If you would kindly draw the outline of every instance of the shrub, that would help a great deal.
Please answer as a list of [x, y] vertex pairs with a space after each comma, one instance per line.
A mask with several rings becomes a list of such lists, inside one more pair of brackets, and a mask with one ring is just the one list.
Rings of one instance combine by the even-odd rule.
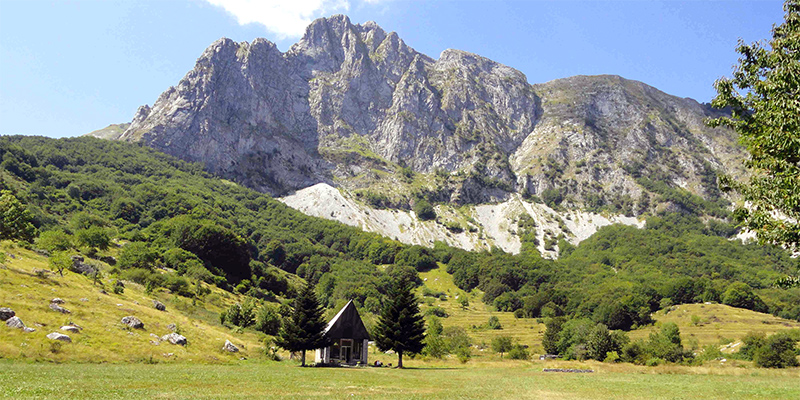
[[143, 242], [131, 242], [124, 246], [120, 252], [118, 264], [121, 268], [136, 268], [153, 269], [153, 265], [157, 259], [157, 255], [155, 251], [151, 250], [148, 244]]
[[752, 361], [756, 351], [758, 349], [765, 343], [766, 337], [764, 333], [750, 333], [742, 339], [743, 344], [738, 354], [742, 359]]
[[449, 316], [446, 312], [445, 310], [440, 307], [436, 306], [429, 308], [424, 312], [425, 317], [426, 316], [434, 316], [442, 318], [446, 318]]
[[605, 357], [602, 361], [606, 363], [615, 363], [621, 361], [621, 359], [617, 351], [611, 351], [607, 353]]
[[436, 214], [434, 209], [432, 205], [428, 201], [424, 199], [418, 199], [413, 206], [413, 210], [417, 216], [421, 220], [431, 220], [436, 218]]
[[76, 233], [76, 237], [78, 244], [91, 248], [97, 248], [101, 250], [105, 250], [108, 249], [110, 242], [110, 238], [105, 229], [99, 226], [93, 226], [88, 228], [79, 230]]
[[502, 326], [497, 316], [490, 316], [487, 323], [487, 328], [491, 329], [498, 330], [502, 329]]
[[753, 360], [756, 366], [768, 368], [785, 368], [798, 366], [796, 345], [797, 339], [786, 332], [780, 332], [769, 336], [759, 348], [754, 352]]
[[38, 248], [51, 252], [68, 250], [72, 248], [72, 243], [71, 236], [61, 230], [54, 230], [52, 231], [48, 231], [42, 232], [35, 242]]
[[767, 312], [767, 308], [763, 301], [753, 292], [751, 287], [747, 284], [742, 282], [735, 282], [730, 284], [724, 293], [722, 299], [723, 304], [735, 307], [748, 309], [760, 312]]
[[254, 329], [269, 335], [276, 335], [281, 325], [281, 320], [279, 314], [271, 306], [263, 305], [258, 311], [256, 315]]
[[520, 344], [515, 344], [509, 352], [509, 358], [516, 360], [527, 360], [531, 357], [528, 351], [524, 346]]

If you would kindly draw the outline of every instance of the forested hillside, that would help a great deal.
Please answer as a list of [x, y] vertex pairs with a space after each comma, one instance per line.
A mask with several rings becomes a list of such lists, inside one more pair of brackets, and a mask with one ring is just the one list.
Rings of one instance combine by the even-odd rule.
[[113, 274], [150, 286], [164, 286], [177, 293], [192, 297], [192, 282], [202, 280], [233, 291], [268, 300], [293, 294], [294, 274], [315, 284], [324, 305], [333, 306], [338, 300], [353, 299], [364, 311], [377, 312], [392, 276], [404, 275], [418, 281], [417, 272], [444, 263], [460, 289], [481, 289], [485, 301], [500, 310], [513, 311], [520, 317], [567, 316], [588, 317], [613, 329], [626, 329], [650, 323], [650, 312], [676, 303], [719, 302], [796, 319], [800, 318], [800, 289], [776, 289], [771, 286], [776, 279], [796, 270], [798, 262], [781, 249], [728, 240], [737, 230], [722, 220], [702, 220], [691, 213], [665, 213], [648, 219], [646, 230], [616, 225], [607, 227], [576, 247], [562, 242], [560, 260], [543, 260], [533, 246], [524, 246], [520, 255], [511, 255], [496, 249], [490, 252], [469, 252], [437, 243], [432, 249], [408, 245], [331, 221], [306, 216], [262, 194], [204, 172], [201, 165], [188, 163], [139, 145], [85, 137], [59, 140], [36, 137], [0, 137], [0, 189], [7, 190], [4, 198], [17, 198], [30, 212], [37, 232], [27, 245], [50, 252], [54, 257], [77, 251], [98, 259], [108, 246], [122, 245]]

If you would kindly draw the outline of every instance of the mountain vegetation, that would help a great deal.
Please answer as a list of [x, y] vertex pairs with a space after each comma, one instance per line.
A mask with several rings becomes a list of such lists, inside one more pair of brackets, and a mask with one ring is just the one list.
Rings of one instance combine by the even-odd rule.
[[367, 312], [379, 313], [393, 280], [402, 277], [419, 284], [418, 272], [444, 263], [458, 287], [464, 290], [481, 289], [483, 301], [503, 311], [514, 311], [528, 317], [572, 316], [589, 318], [610, 328], [628, 330], [651, 322], [649, 313], [675, 303], [721, 302], [794, 319], [800, 318], [800, 289], [773, 288], [773, 281], [797, 269], [797, 261], [780, 248], [753, 244], [744, 245], [729, 238], [735, 230], [723, 220], [703, 219], [692, 213], [665, 212], [649, 218], [645, 229], [615, 225], [604, 228], [577, 247], [564, 246], [560, 260], [545, 260], [533, 249], [514, 256], [500, 251], [469, 252], [439, 244], [431, 248], [410, 246], [334, 222], [305, 216], [264, 195], [205, 173], [200, 165], [187, 163], [138, 145], [87, 138], [57, 140], [33, 137], [1, 137], [2, 184], [28, 211], [39, 237], [28, 245], [56, 253], [76, 249], [91, 257], [103, 257], [103, 248], [111, 243], [123, 243], [115, 271], [125, 279], [191, 296], [196, 281], [203, 281], [256, 298], [268, 300], [296, 294], [299, 277], [315, 285], [322, 305], [330, 308], [340, 301], [352, 299]]

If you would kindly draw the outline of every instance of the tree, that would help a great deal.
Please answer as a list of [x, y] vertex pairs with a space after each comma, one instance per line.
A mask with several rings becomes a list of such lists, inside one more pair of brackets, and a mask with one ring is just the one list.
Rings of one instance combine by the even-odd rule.
[[755, 232], [762, 243], [773, 243], [783, 245], [793, 250], [797, 249], [800, 242], [800, 100], [800, 3], [796, 0], [789, 0], [784, 3], [785, 22], [772, 30], [773, 37], [768, 44], [759, 41], [748, 46], [740, 40], [736, 51], [742, 55], [734, 70], [732, 78], [723, 78], [714, 83], [718, 94], [711, 104], [718, 109], [729, 108], [732, 116], [708, 120], [709, 126], [728, 126], [740, 135], [740, 141], [751, 155], [744, 165], [751, 170], [752, 175], [747, 183], [736, 182], [728, 176], [720, 179], [722, 190], [734, 190], [742, 195], [744, 203], [735, 209], [734, 216], [745, 227]]
[[493, 338], [491, 343], [491, 347], [493, 351], [501, 354], [501, 358], [503, 357], [503, 353], [509, 352], [512, 348], [512, 338], [508, 336], [498, 336]]
[[417, 216], [421, 220], [431, 220], [436, 218], [436, 214], [434, 209], [432, 205], [428, 201], [424, 199], [418, 199], [413, 206], [413, 210]]
[[562, 327], [565, 322], [565, 318], [561, 317], [553, 317], [546, 320], [545, 323], [546, 329], [542, 341], [542, 346], [547, 354], [559, 354], [558, 344]]
[[753, 359], [756, 366], [770, 368], [782, 368], [798, 366], [796, 347], [797, 338], [792, 336], [786, 332], [780, 332], [770, 336], [765, 340], [763, 345], [756, 350]]
[[4, 240], [8, 239], [15, 240], [24, 240], [29, 241], [33, 240], [35, 233], [35, 228], [32, 223], [33, 218], [25, 206], [15, 197], [11, 191], [4, 190], [0, 192], [0, 240]]
[[329, 344], [324, 335], [326, 324], [323, 318], [323, 309], [317, 300], [313, 286], [309, 283], [303, 289], [296, 299], [294, 305], [294, 309], [290, 318], [285, 319], [280, 331], [276, 340], [277, 345], [291, 352], [302, 351], [302, 366], [305, 366], [306, 351], [324, 347]]
[[394, 350], [398, 355], [398, 368], [403, 368], [403, 354], [413, 354], [420, 353], [424, 347], [424, 334], [425, 330], [424, 321], [419, 311], [417, 298], [412, 292], [413, 286], [407, 281], [402, 279], [397, 281], [389, 288], [388, 297], [380, 316], [376, 328], [376, 344], [381, 351]]
[[73, 263], [70, 257], [66, 252], [56, 252], [50, 256], [49, 261], [49, 265], [51, 268], [59, 273], [59, 275], [63, 277], [63, 272], [65, 269], [69, 270]]

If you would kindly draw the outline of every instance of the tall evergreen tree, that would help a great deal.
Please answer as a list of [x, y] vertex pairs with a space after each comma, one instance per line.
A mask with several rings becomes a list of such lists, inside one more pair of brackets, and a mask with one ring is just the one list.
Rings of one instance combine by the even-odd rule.
[[321, 348], [329, 344], [324, 336], [324, 330], [326, 326], [323, 316], [324, 311], [318, 301], [314, 292], [314, 288], [309, 282], [295, 300], [294, 309], [290, 318], [284, 320], [282, 327], [276, 340], [277, 345], [291, 352], [302, 351], [302, 365], [305, 367], [306, 351]]
[[381, 351], [394, 350], [398, 355], [398, 368], [403, 368], [403, 354], [413, 354], [420, 353], [424, 347], [423, 343], [425, 328], [423, 318], [420, 314], [416, 297], [412, 292], [412, 284], [403, 278], [393, 284], [388, 293], [388, 300], [381, 313], [376, 329], [376, 344]]

